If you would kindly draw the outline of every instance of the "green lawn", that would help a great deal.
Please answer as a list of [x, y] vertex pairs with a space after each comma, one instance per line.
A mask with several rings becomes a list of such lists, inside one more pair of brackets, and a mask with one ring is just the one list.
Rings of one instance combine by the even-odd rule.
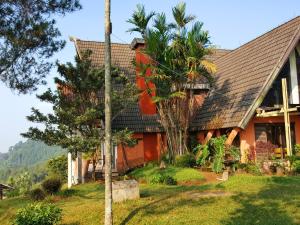
[[[188, 225], [197, 224], [252, 225], [277, 225], [284, 224], [289, 225], [300, 224], [300, 177], [276, 177], [241, 175], [237, 175], [222, 183], [207, 184], [196, 186], [176, 186], [154, 185], [143, 184], [140, 186], [141, 196], [140, 200], [129, 201], [122, 203], [114, 204], [114, 218], [115, 224], [151, 224], [155, 225], [166, 224], [183, 224]], [[103, 185], [93, 183], [76, 186], [77, 193], [73, 196], [68, 198], [60, 199], [58, 197], [50, 199], [63, 209], [63, 223], [70, 225], [85, 224], [83, 225], [96, 224], [103, 224], [104, 196], [104, 189]], [[16, 209], [28, 203], [28, 200], [20, 198], [5, 200], [0, 203], [0, 225], [10, 224]], [[214, 191], [226, 193], [231, 195], [216, 197], [199, 197], [198, 195], [209, 191], [210, 192]]]
[[149, 183], [152, 177], [157, 174], [160, 173], [163, 175], [168, 175], [174, 177], [178, 182], [193, 181], [200, 181], [205, 180], [203, 176], [198, 170], [190, 168], [182, 168], [171, 166], [169, 166], [165, 169], [161, 170], [157, 165], [153, 164], [149, 164], [145, 166], [146, 167], [136, 169], [129, 174], [129, 176], [133, 177], [138, 180], [142, 181], [144, 180]]

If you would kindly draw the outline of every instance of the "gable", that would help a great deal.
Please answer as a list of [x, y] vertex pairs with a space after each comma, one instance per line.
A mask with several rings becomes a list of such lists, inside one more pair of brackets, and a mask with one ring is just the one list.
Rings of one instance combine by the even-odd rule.
[[204, 130], [222, 128], [236, 127], [245, 128], [248, 123], [253, 116], [257, 107], [261, 104], [272, 83], [287, 60], [290, 53], [295, 47], [299, 41], [300, 17], [296, 18], [278, 27], [251, 41], [227, 54], [216, 61], [218, 70], [214, 87], [204, 102], [203, 107], [200, 108], [191, 124], [191, 130]]

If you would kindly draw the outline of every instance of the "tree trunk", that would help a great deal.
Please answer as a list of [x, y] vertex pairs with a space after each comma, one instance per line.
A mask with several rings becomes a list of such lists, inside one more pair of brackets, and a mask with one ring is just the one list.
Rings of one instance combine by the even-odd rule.
[[124, 145], [122, 144], [121, 143], [122, 152], [124, 159], [125, 169], [125, 173], [129, 168], [129, 166], [127, 156]]
[[110, 20], [111, 0], [105, 0], [105, 225], [112, 225], [113, 223], [112, 197], [112, 161], [111, 138], [112, 140], [111, 133], [111, 119], [112, 115], [111, 110], [111, 42], [110, 44], [111, 24]]

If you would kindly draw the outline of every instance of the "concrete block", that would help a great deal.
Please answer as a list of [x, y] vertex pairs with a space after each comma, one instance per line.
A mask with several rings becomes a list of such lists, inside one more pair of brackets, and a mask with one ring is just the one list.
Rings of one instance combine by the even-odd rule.
[[114, 181], [112, 184], [112, 190], [113, 202], [123, 202], [121, 201], [136, 199], [140, 198], [139, 185], [137, 181], [135, 180], [126, 180], [122, 181]]

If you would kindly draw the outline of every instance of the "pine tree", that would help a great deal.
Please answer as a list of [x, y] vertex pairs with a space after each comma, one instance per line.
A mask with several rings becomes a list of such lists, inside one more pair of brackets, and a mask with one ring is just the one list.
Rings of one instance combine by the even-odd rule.
[[81, 7], [78, 0], [6, 0], [0, 2], [0, 80], [12, 89], [14, 89], [21, 93], [25, 93], [29, 91], [35, 90], [37, 85], [45, 82], [44, 78], [49, 72], [53, 64], [49, 60], [53, 55], [64, 47], [65, 41], [60, 39], [61, 34], [57, 27], [55, 17], [62, 16], [80, 9]]

